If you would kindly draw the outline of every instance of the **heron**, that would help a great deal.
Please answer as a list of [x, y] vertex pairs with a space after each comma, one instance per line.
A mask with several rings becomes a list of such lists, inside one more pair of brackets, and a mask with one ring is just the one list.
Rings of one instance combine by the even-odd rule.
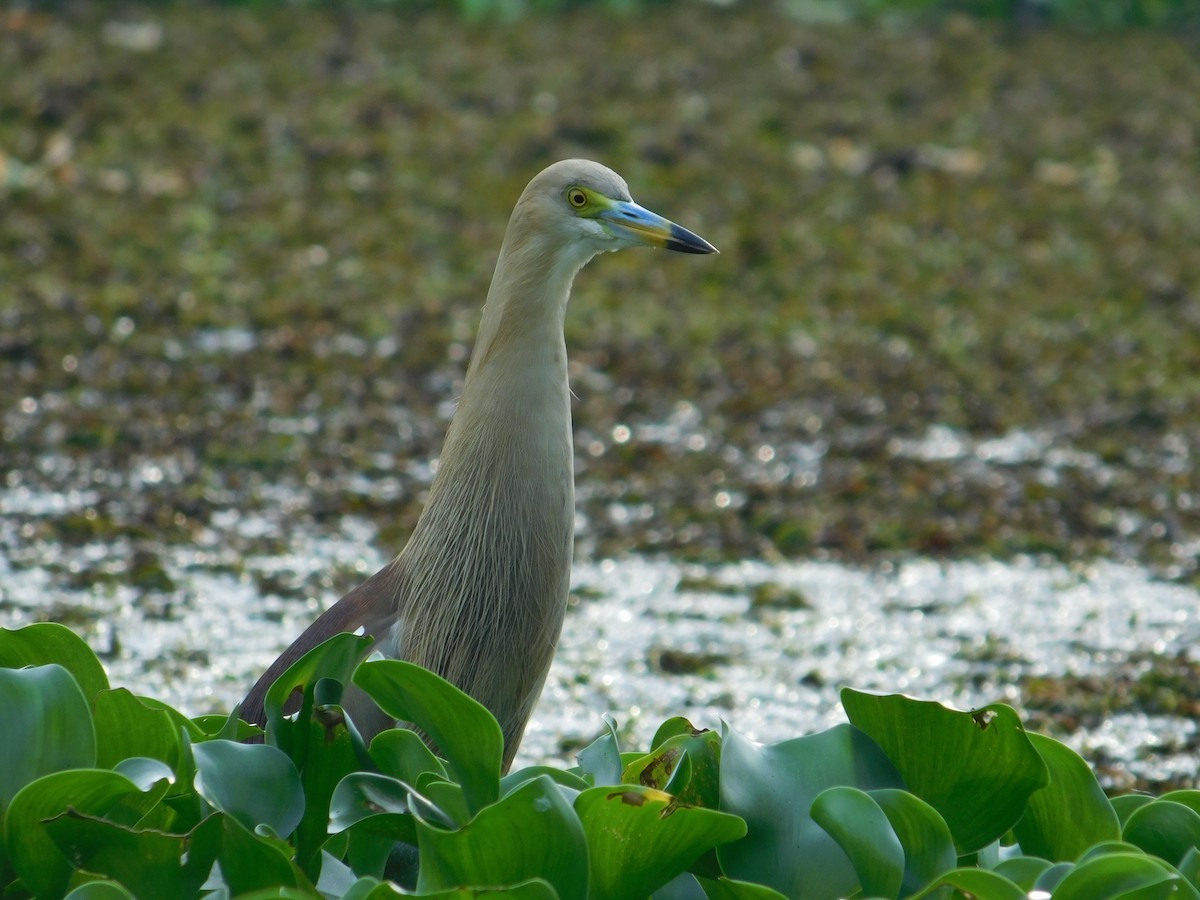
[[[504, 738], [503, 771], [509, 768], [542, 689], [558, 643], [568, 599], [574, 528], [573, 444], [564, 321], [571, 288], [578, 271], [597, 254], [639, 245], [697, 254], [717, 253], [716, 248], [699, 236], [634, 202], [624, 179], [609, 168], [590, 160], [570, 159], [553, 164], [535, 176], [520, 195], [507, 226], [458, 404], [450, 423], [426, 504], [403, 551], [324, 612], [285, 650], [256, 683], [240, 707], [243, 719], [263, 725], [265, 691], [287, 668], [309, 650], [337, 633], [364, 631], [383, 655], [416, 663], [442, 676], [486, 707], [500, 723]], [[342, 705], [365, 740], [396, 724], [363, 693], [350, 687]]]

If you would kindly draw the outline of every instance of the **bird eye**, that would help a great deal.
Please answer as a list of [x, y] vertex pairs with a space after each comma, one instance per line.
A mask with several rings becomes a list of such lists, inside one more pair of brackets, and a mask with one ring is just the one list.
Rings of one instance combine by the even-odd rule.
[[568, 201], [575, 209], [581, 209], [587, 205], [587, 196], [580, 188], [573, 188], [568, 190], [567, 195]]

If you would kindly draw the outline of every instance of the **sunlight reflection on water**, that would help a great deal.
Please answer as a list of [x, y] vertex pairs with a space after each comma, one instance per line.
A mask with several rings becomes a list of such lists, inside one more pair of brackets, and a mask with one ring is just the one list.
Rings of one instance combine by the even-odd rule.
[[[662, 719], [680, 713], [701, 727], [718, 728], [723, 719], [756, 741], [783, 740], [845, 721], [837, 699], [840, 686], [917, 695], [964, 708], [1018, 699], [1017, 680], [1026, 675], [1099, 674], [1136, 652], [1173, 653], [1200, 644], [1200, 595], [1191, 588], [1156, 580], [1143, 568], [1102, 561], [1069, 567], [1026, 559], [943, 562], [919, 559], [864, 570], [829, 562], [743, 563], [700, 567], [662, 559], [633, 558], [577, 562], [563, 640], [519, 758], [525, 762], [564, 758], [564, 748], [588, 741], [600, 731], [602, 713], [613, 713], [634, 747], [646, 744]], [[72, 563], [120, 566], [130, 547], [99, 542], [72, 549], [24, 546], [20, 560], [0, 553], [0, 625], [11, 627], [46, 618], [65, 620], [82, 633], [103, 657], [113, 683], [159, 697], [189, 714], [228, 710], [279, 651], [335, 596], [313, 587], [334, 568], [367, 575], [386, 560], [370, 550], [374, 529], [363, 520], [346, 517], [332, 536], [296, 530], [283, 552], [236, 558], [224, 533], [254, 536], [273, 530], [268, 520], [216, 515], [198, 547], [162, 547], [161, 563], [177, 588], [168, 594], [143, 594], [119, 579], [74, 589], [68, 576]], [[1132, 770], [1162, 772], [1187, 763], [1160, 753], [1182, 743], [1196, 726], [1179, 718], [1121, 715], [1071, 739], [1075, 747], [1129, 760]], [[11, 552], [23, 539], [0, 519], [0, 548]], [[43, 507], [45, 498], [7, 495], [6, 505]], [[699, 661], [695, 667], [666, 671], [662, 659]], [[755, 603], [766, 587], [791, 602]], [[1153, 760], [1138, 759], [1144, 750], [1157, 753]]]

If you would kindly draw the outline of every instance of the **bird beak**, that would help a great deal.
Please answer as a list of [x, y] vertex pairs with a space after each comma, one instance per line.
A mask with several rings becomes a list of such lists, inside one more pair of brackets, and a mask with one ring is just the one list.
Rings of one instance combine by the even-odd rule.
[[632, 201], [617, 201], [596, 216], [610, 234], [633, 244], [647, 245], [686, 253], [701, 254], [718, 253], [717, 249], [705, 240], [692, 232], [662, 217]]

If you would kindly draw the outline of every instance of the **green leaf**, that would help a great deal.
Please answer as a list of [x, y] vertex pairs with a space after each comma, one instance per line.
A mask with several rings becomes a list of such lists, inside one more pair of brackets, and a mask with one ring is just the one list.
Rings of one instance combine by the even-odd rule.
[[[165, 703], [152, 697], [139, 695], [135, 698], [144, 706], [153, 711], [161, 711], [169, 718], [177, 733], [185, 732], [189, 741], [197, 743], [211, 739], [215, 734], [206, 731], [198, 724], [204, 717], [194, 720], [190, 719], [177, 710]], [[220, 720], [224, 722], [226, 717], [221, 716]]]
[[60, 850], [82, 870], [103, 875], [122, 883], [137, 897], [195, 897], [209, 875], [221, 844], [221, 816], [212, 815], [185, 836], [147, 830], [139, 831], [70, 810], [45, 823], [48, 833]]
[[421, 893], [418, 895], [397, 893], [388, 884], [382, 884], [375, 888], [368, 894], [347, 895], [345, 900], [389, 900], [395, 898], [410, 896], [419, 896], [424, 900], [495, 900], [502, 897], [508, 900], [558, 900], [558, 895], [550, 884], [542, 879], [532, 879], [503, 887], [465, 887]]
[[193, 746], [197, 771], [195, 781], [196, 792], [214, 808], [235, 818], [248, 830], [253, 831], [260, 825], [266, 825], [280, 836], [290, 835], [302, 819], [304, 809], [304, 797], [299, 774], [291, 760], [277, 748], [263, 744], [246, 745], [222, 740], [213, 740]]
[[1103, 855], [1120, 854], [1139, 854], [1143, 852], [1140, 847], [1126, 841], [1116, 840], [1102, 842], [1091, 847], [1075, 861], [1081, 863], [1089, 859]]
[[428, 772], [442, 779], [449, 778], [445, 766], [428, 747], [418, 734], [408, 729], [393, 728], [383, 731], [372, 740], [369, 751], [371, 758], [380, 772], [410, 784], [415, 784], [421, 775]]
[[[189, 720], [202, 734], [209, 736], [228, 740], [245, 741], [250, 738], [261, 738], [264, 733], [263, 729], [239, 719], [234, 713], [228, 714], [207, 714], [194, 717]], [[145, 703], [149, 702], [147, 698], [141, 696], [140, 700]]]
[[576, 757], [583, 775], [591, 776], [593, 786], [613, 785], [622, 783], [623, 765], [614, 720], [607, 714], [604, 718], [607, 731], [578, 753]]
[[320, 871], [320, 852], [328, 836], [330, 803], [340, 780], [361, 768], [360, 752], [366, 757], [360, 737], [349, 730], [339, 707], [315, 709], [304, 737], [303, 765], [300, 770], [304, 804], [304, 812], [293, 839], [298, 865], [313, 879]]
[[124, 886], [115, 882], [105, 880], [87, 882], [72, 890], [65, 896], [64, 900], [137, 900]]
[[658, 728], [650, 744], [651, 750], [656, 750], [671, 739], [680, 736], [695, 737], [710, 733], [710, 729], [697, 729], [686, 717], [677, 716], [665, 720]]
[[1003, 860], [994, 867], [994, 872], [1007, 878], [1027, 891], [1032, 890], [1045, 872], [1051, 868], [1053, 864], [1048, 860], [1032, 856], [1016, 856]]
[[[309, 651], [289, 667], [269, 688], [264, 698], [264, 710], [267, 722], [267, 740], [295, 758], [297, 766], [304, 766], [303, 750], [298, 751], [293, 745], [304, 738], [314, 702], [314, 692], [318, 683], [325, 679], [333, 679], [344, 685], [349, 684], [353, 673], [373, 644], [373, 639], [348, 633], [340, 633], [331, 637]], [[293, 693], [298, 690], [303, 692], [301, 714], [290, 720], [286, 718], [283, 711]]]
[[73, 868], [71, 862], [60, 850], [46, 829], [45, 822], [71, 808], [80, 812], [102, 816], [119, 807], [123, 800], [142, 793], [138, 786], [122, 775], [111, 771], [92, 769], [73, 769], [49, 774], [25, 786], [12, 800], [5, 818], [6, 845], [13, 868], [28, 889], [38, 896], [59, 896], [66, 890]]
[[1139, 898], [1186, 896], [1178, 892], [1185, 883], [1182, 877], [1157, 860], [1147, 856], [1129, 853], [1114, 853], [1094, 857], [1077, 865], [1063, 877], [1054, 890], [1054, 900], [1112, 900], [1119, 897], [1125, 897], [1136, 891]]
[[[720, 757], [721, 737], [717, 732], [705, 730], [696, 732], [676, 734], [657, 744], [653, 752], [643, 756], [626, 765], [622, 777], [622, 783], [652, 787], [672, 793], [682, 804], [717, 809], [719, 804]], [[686, 778], [680, 783], [681, 765], [686, 765]], [[686, 723], [685, 719], [673, 720]]]
[[331, 801], [329, 834], [347, 833], [349, 843], [348, 860], [356, 873], [382, 877], [394, 845], [399, 842], [413, 845], [417, 843], [416, 821], [410, 810], [411, 788], [397, 779], [379, 773], [357, 772], [344, 777], [335, 790]]
[[1194, 888], [1200, 889], [1200, 848], [1194, 847], [1186, 852], [1181, 860], [1176, 867], [1182, 876], [1188, 880]]
[[284, 843], [269, 839], [262, 839], [249, 831], [232, 816], [224, 816], [223, 821], [223, 839], [218, 858], [221, 873], [232, 894], [237, 896], [254, 891], [280, 887], [312, 889], [312, 885], [292, 860]]
[[102, 691], [95, 695], [92, 702], [97, 744], [97, 766], [110, 769], [123, 759], [136, 756], [158, 759], [177, 771], [180, 764], [181, 746], [179, 731], [176, 724], [165, 710], [148, 706], [125, 688]]
[[346, 776], [335, 789], [330, 808], [329, 834], [337, 834], [367, 820], [375, 820], [374, 829], [379, 834], [389, 836], [392, 841], [416, 842], [415, 822], [409, 805], [410, 788], [395, 778], [377, 773], [357, 772]]
[[1047, 767], [1027, 736], [1014, 709], [1002, 704], [993, 704], [973, 712], [954, 711], [934, 702], [920, 701], [900, 695], [875, 695], [846, 688], [841, 693], [842, 703], [852, 723], [871, 737], [895, 765], [909, 791], [927, 801], [942, 815], [953, 834], [959, 856], [975, 852], [1003, 835], [1020, 819], [1033, 792], [1049, 784]]
[[[531, 766], [519, 770], [511, 771], [501, 779], [501, 795], [505, 796], [517, 787], [540, 776], [548, 777], [562, 788], [577, 794], [588, 789], [592, 786], [581, 777], [566, 770], [556, 768], [552, 766]], [[568, 793], [567, 796], [573, 799], [572, 794]]]
[[784, 895], [767, 886], [744, 881], [733, 880], [725, 877], [721, 877], [715, 880], [696, 875], [696, 880], [704, 892], [707, 900], [786, 900]]
[[1140, 793], [1135, 793], [1113, 797], [1109, 800], [1117, 815], [1122, 828], [1130, 816], [1134, 811], [1151, 802], [1155, 799], [1152, 795]]
[[137, 786], [140, 791], [148, 791], [159, 782], [174, 783], [175, 774], [171, 767], [162, 761], [157, 759], [142, 757], [129, 757], [120, 761], [113, 767], [114, 771], [124, 776]]
[[1182, 804], [1199, 813], [1200, 813], [1200, 790], [1189, 789], [1171, 791], [1163, 795], [1158, 799]]
[[[882, 752], [864, 733], [848, 725], [840, 725], [821, 733], [767, 746], [750, 742], [729, 728], [723, 739], [720, 775], [721, 810], [744, 818], [748, 828], [747, 838], [717, 847], [717, 857], [726, 876], [769, 885], [784, 894], [814, 900], [845, 897], [859, 885], [853, 865], [831, 837], [811, 818], [810, 809], [817, 795], [832, 786], [847, 785], [866, 790], [903, 786], [898, 773]], [[798, 865], [796, 860], [820, 860], [820, 865]]]
[[486, 708], [453, 685], [428, 670], [402, 660], [373, 660], [361, 664], [354, 674], [354, 682], [371, 696], [384, 712], [400, 721], [412, 722], [431, 738], [445, 757], [451, 775], [462, 787], [470, 810], [475, 813], [498, 800], [503, 748], [503, 734], [496, 720]]
[[1074, 864], [1068, 863], [1055, 863], [1046, 869], [1038, 876], [1034, 886], [1034, 890], [1040, 890], [1051, 894], [1062, 878], [1074, 868]]
[[1031, 794], [1024, 814], [1014, 827], [1014, 833], [1024, 853], [1054, 861], [1076, 860], [1082, 852], [1097, 842], [1119, 839], [1121, 829], [1117, 815], [1086, 762], [1064, 744], [1039, 734], [1029, 734], [1028, 737], [1046, 765], [1050, 776], [1050, 784]]
[[894, 898], [898, 896], [904, 873], [905, 852], [887, 817], [874, 799], [864, 791], [849, 786], [838, 786], [827, 789], [817, 796], [811, 807], [812, 819], [835, 839], [854, 867], [865, 895]]
[[639, 786], [621, 785], [595, 787], [583, 792], [575, 799], [574, 806], [588, 840], [592, 894], [601, 897], [634, 896], [645, 897], [684, 871], [701, 855], [717, 846], [742, 837], [747, 833], [745, 823], [736, 816], [714, 810], [681, 805], [676, 798], [661, 791]]
[[584, 832], [578, 817], [550, 778], [540, 777], [522, 785], [500, 801], [482, 810], [469, 824], [451, 832], [418, 819], [417, 826], [420, 857], [418, 892], [428, 892], [462, 886], [515, 885], [539, 877], [549, 883], [563, 900], [582, 900], [587, 896], [588, 874], [588, 852]]
[[951, 833], [942, 816], [929, 804], [912, 794], [898, 789], [883, 789], [870, 792], [870, 796], [877, 802], [889, 821], [904, 850], [905, 865], [900, 894], [907, 896], [918, 892], [955, 867], [957, 858]]
[[966, 894], [974, 900], [1025, 900], [1027, 894], [1016, 884], [993, 871], [973, 868], [960, 868], [944, 875], [922, 893], [919, 898], [935, 896], [943, 887], [953, 887]]
[[17, 669], [54, 664], [61, 666], [71, 673], [88, 702], [99, 692], [109, 688], [107, 677], [101, 664], [85, 641], [70, 629], [56, 623], [46, 622], [31, 624], [15, 630], [0, 629], [0, 668]]
[[[89, 706], [77, 683], [66, 668], [51, 664], [25, 669], [0, 669], [0, 719], [5, 725], [5, 739], [0, 742], [0, 816], [21, 789], [43, 775], [68, 769], [94, 767], [96, 760], [96, 739]], [[19, 632], [4, 632], [9, 635], [26, 632], [24, 628]]]
[[1126, 823], [1121, 836], [1124, 840], [1173, 865], [1181, 861], [1185, 853], [1191, 848], [1200, 846], [1200, 814], [1187, 805], [1161, 798], [1134, 811]]

